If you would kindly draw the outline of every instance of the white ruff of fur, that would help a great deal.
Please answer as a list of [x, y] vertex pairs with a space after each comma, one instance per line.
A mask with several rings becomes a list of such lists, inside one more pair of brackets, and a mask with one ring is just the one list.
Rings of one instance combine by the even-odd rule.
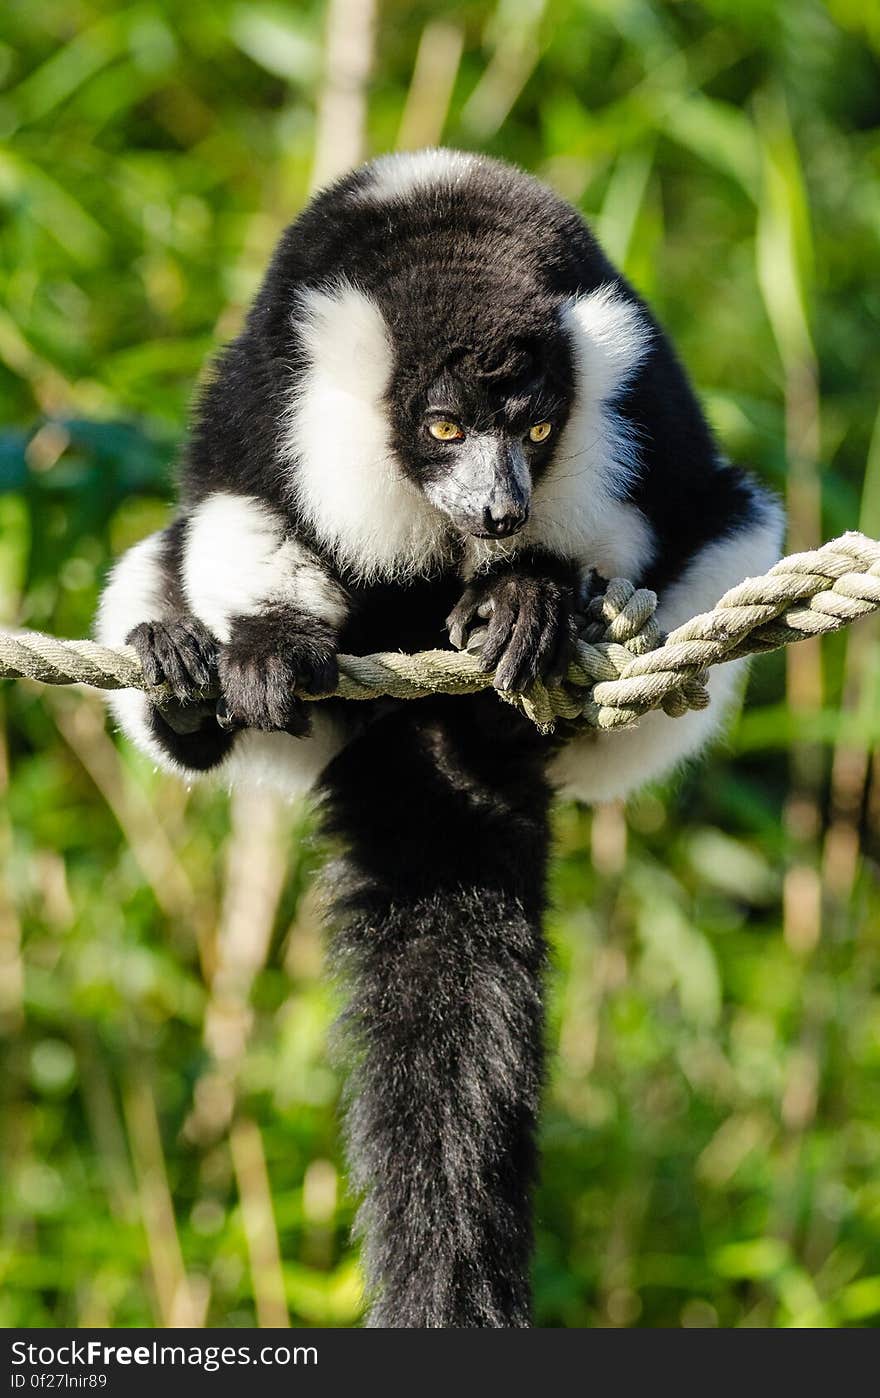
[[281, 604], [299, 609], [323, 621], [339, 626], [346, 615], [345, 595], [304, 545], [286, 535], [284, 519], [256, 498], [218, 492], [196, 508], [189, 519], [183, 565], [183, 587], [191, 610], [221, 642], [229, 642], [232, 616], [258, 614], [265, 607]]
[[290, 463], [290, 487], [297, 504], [324, 547], [353, 578], [364, 581], [430, 575], [445, 556], [449, 542], [448, 526], [442, 515], [402, 473], [393, 456], [385, 397], [393, 365], [390, 337], [380, 310], [364, 293], [342, 280], [329, 289], [307, 291], [301, 297], [293, 319], [305, 352], [307, 368], [293, 390], [281, 455]]
[[567, 303], [563, 321], [571, 340], [574, 358], [576, 390], [573, 408], [549, 470], [535, 488], [530, 521], [517, 543], [542, 546], [563, 557], [573, 558], [607, 576], [637, 576], [651, 560], [655, 548], [652, 530], [642, 512], [620, 498], [639, 466], [638, 446], [630, 426], [613, 406], [650, 349], [651, 330], [636, 305], [623, 298], [610, 283]]
[[432, 148], [416, 152], [386, 155], [375, 160], [371, 167], [371, 181], [357, 194], [361, 199], [389, 200], [408, 197], [430, 186], [443, 185], [450, 187], [465, 182], [480, 163], [467, 153], [440, 148]]
[[[673, 719], [658, 710], [648, 714], [633, 729], [587, 736], [571, 743], [555, 757], [550, 774], [563, 795], [590, 803], [605, 802], [625, 797], [667, 775], [686, 760], [696, 755], [717, 733], [730, 711], [746, 673], [746, 661], [736, 661], [711, 668], [709, 686], [710, 707]], [[663, 630], [670, 630], [713, 607], [726, 590], [748, 577], [764, 573], [780, 556], [784, 525], [783, 514], [775, 503], [756, 495], [754, 517], [742, 530], [706, 546], [667, 590], [658, 606], [657, 619]]]

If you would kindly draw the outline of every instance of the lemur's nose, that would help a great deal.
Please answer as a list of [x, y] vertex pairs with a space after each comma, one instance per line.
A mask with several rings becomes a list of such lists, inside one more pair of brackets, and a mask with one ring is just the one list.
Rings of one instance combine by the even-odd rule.
[[486, 533], [496, 537], [506, 537], [515, 533], [524, 525], [528, 517], [528, 509], [524, 507], [515, 507], [509, 504], [501, 506], [486, 506], [483, 512], [483, 521]]

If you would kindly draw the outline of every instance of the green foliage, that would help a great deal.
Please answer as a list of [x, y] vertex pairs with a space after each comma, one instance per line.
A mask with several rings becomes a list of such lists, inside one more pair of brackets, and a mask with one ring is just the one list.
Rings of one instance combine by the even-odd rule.
[[[724, 747], [670, 789], [641, 796], [626, 814], [560, 809], [554, 878], [551, 1081], [548, 1086], [536, 1270], [538, 1318], [543, 1325], [875, 1325], [880, 1314], [880, 886], [880, 762], [880, 646], [874, 624], [794, 663], [771, 657], [755, 666], [747, 709]], [[310, 884], [317, 858], [305, 814], [182, 789], [111, 739], [92, 697], [15, 684], [0, 697], [0, 1027], [3, 1031], [0, 1324], [270, 1323], [286, 1303], [294, 1324], [353, 1325], [360, 1298], [337, 1130], [339, 1080], [326, 1047], [334, 996], [320, 975], [320, 929]], [[842, 0], [662, 5], [661, 0], [505, 0], [433, 5], [386, 0], [381, 6], [367, 116], [369, 149], [391, 149], [403, 131], [504, 155], [539, 171], [593, 217], [605, 244], [673, 332], [727, 449], [788, 493], [797, 540], [880, 524], [880, 450], [875, 371], [880, 304], [879, 28], [873, 8]], [[208, 350], [235, 330], [280, 229], [308, 194], [325, 52], [322, 5], [7, 0], [0, 32], [0, 620], [85, 635], [108, 560], [163, 520], [188, 400]]]

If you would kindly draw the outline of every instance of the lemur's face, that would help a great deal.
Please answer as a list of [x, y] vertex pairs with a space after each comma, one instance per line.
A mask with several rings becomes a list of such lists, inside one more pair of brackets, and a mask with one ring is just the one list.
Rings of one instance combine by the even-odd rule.
[[462, 352], [422, 389], [397, 418], [396, 444], [405, 469], [432, 504], [446, 515], [459, 533], [485, 539], [503, 539], [518, 533], [528, 521], [533, 488], [550, 463], [569, 412], [571, 394], [568, 355], [558, 356], [554, 373], [540, 368], [542, 357], [520, 348], [502, 353], [501, 368], [494, 370], [470, 352]]

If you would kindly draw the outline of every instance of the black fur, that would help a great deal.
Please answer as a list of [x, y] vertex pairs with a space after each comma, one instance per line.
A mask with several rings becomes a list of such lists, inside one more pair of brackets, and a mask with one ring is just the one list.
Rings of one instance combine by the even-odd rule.
[[350, 1093], [349, 1134], [355, 1182], [367, 1197], [361, 1218], [374, 1325], [432, 1327], [523, 1326], [529, 1323], [530, 1196], [536, 1165], [535, 1130], [542, 1076], [544, 943], [541, 928], [548, 840], [542, 744], [489, 695], [470, 700], [420, 701], [417, 723], [405, 706], [371, 726], [327, 771], [325, 824], [344, 844], [342, 862], [329, 870], [338, 924], [333, 956], [350, 984], [351, 998], [343, 1026], [355, 1063]]
[[[430, 498], [466, 458], [466, 446], [433, 438], [430, 423], [447, 416], [497, 441], [495, 479], [524, 516], [529, 502], [516, 496], [524, 462], [533, 485], [547, 471], [571, 410], [577, 371], [560, 315], [563, 302], [609, 283], [638, 306], [653, 332], [651, 348], [617, 404], [640, 443], [640, 470], [616, 488], [642, 509], [658, 544], [641, 580], [659, 588], [671, 583], [705, 543], [747, 526], [757, 510], [755, 493], [740, 473], [722, 463], [690, 386], [663, 332], [607, 260], [579, 216], [539, 183], [495, 162], [482, 162], [463, 183], [414, 190], [391, 201], [368, 197], [372, 174], [359, 171], [316, 198], [284, 235], [240, 337], [220, 355], [198, 405], [182, 471], [182, 516], [167, 536], [162, 581], [174, 619], [136, 628], [131, 636], [152, 679], [167, 678], [186, 707], [153, 714], [154, 733], [180, 765], [200, 770], [225, 758], [240, 726], [304, 733], [308, 706], [290, 699], [295, 680], [317, 691], [333, 686], [336, 651], [420, 650], [472, 638], [499, 687], [515, 689], [566, 667], [580, 572], [587, 563], [535, 548], [463, 579], [465, 540], [490, 504], [482, 499], [457, 521], [444, 565], [393, 581], [367, 582], [328, 554], [300, 512], [279, 448], [294, 386], [305, 365], [297, 318], [303, 292], [346, 278], [379, 306], [394, 344], [394, 367], [386, 405], [397, 469]], [[355, 1058], [349, 1125], [353, 1172], [366, 1200], [363, 1218], [374, 1324], [404, 1326], [520, 1326], [529, 1323], [530, 1194], [535, 1170], [535, 1129], [542, 1075], [542, 917], [548, 842], [546, 763], [553, 746], [512, 709], [485, 695], [394, 704], [326, 706], [349, 726], [350, 741], [322, 778], [324, 827], [342, 846], [334, 871], [335, 959], [351, 987], [345, 1034]], [[345, 617], [334, 624], [275, 604], [232, 618], [229, 639], [215, 655], [224, 698], [216, 715], [199, 699], [214, 652], [212, 638], [185, 615], [181, 569], [191, 511], [216, 491], [254, 497], [272, 507], [346, 595]], [[547, 420], [554, 429], [545, 443], [530, 442], [528, 427]]]

